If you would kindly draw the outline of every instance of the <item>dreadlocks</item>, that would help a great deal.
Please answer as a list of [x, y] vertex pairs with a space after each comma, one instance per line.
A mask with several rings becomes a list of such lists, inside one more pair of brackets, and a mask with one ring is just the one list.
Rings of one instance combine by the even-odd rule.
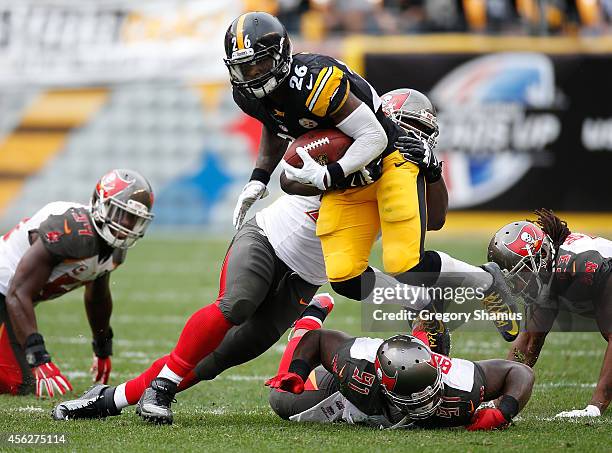
[[571, 233], [570, 229], [567, 227], [567, 223], [556, 216], [552, 210], [544, 208], [533, 211], [539, 217], [534, 223], [538, 224], [547, 235], [551, 238], [555, 252], [557, 252], [559, 248]]

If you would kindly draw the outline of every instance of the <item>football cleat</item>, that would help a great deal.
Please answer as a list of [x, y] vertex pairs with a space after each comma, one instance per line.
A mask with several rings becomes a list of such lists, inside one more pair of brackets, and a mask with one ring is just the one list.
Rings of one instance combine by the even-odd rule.
[[63, 402], [55, 406], [52, 411], [52, 417], [56, 420], [63, 420], [86, 419], [104, 418], [108, 416], [120, 415], [121, 411], [116, 409], [113, 399], [114, 387], [110, 387], [106, 385], [96, 384], [89, 389], [79, 398]]
[[136, 407], [136, 414], [140, 416], [145, 421], [156, 424], [173, 424], [173, 413], [170, 407], [172, 403], [177, 401], [174, 399], [177, 389], [177, 384], [165, 378], [158, 378], [152, 381], [150, 387], [147, 388], [141, 397]]
[[309, 308], [311, 306], [319, 308], [327, 317], [333, 309], [334, 305], [334, 299], [330, 294], [326, 293], [321, 293], [314, 296], [309, 304]]
[[450, 331], [442, 321], [433, 319], [431, 320], [425, 320], [419, 317], [413, 326], [412, 335], [422, 340], [426, 337], [428, 346], [434, 352], [446, 356], [450, 356], [451, 342]]
[[[315, 294], [298, 320], [294, 321], [291, 327], [292, 327], [288, 336], [288, 341], [292, 339], [295, 332], [295, 326], [297, 322], [305, 317], [316, 317], [322, 324], [331, 312], [334, 306], [334, 298], [328, 293]], [[306, 305], [301, 299], [300, 303]]]
[[501, 335], [507, 342], [511, 342], [515, 340], [519, 333], [520, 326], [518, 314], [519, 310], [510, 289], [500, 268], [495, 262], [489, 262], [480, 266], [493, 277], [493, 282], [491, 286], [485, 293], [482, 302], [485, 309], [493, 318], [493, 323]]

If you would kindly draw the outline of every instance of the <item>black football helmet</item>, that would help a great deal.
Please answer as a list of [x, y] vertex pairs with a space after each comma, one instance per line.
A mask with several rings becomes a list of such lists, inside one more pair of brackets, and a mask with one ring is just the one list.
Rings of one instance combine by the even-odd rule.
[[263, 98], [271, 92], [283, 82], [289, 74], [292, 58], [292, 45], [285, 28], [277, 18], [265, 12], [248, 12], [235, 19], [228, 28], [225, 38], [225, 49], [226, 57], [224, 61], [229, 71], [232, 85], [250, 98]]
[[388, 92], [381, 96], [383, 113], [406, 131], [411, 131], [428, 142], [431, 149], [435, 148], [439, 132], [439, 128], [435, 108], [427, 96], [420, 92], [413, 89], [403, 88]]
[[537, 225], [528, 221], [516, 221], [506, 225], [496, 232], [489, 244], [487, 254], [487, 259], [498, 264], [504, 273], [509, 285], [517, 295], [521, 296], [526, 303], [535, 302], [548, 281], [548, 276], [555, 252], [550, 237]]
[[384, 341], [378, 349], [375, 361], [376, 374], [381, 384], [381, 388], [384, 395], [392, 405], [399, 409], [404, 415], [411, 419], [425, 419], [433, 415], [441, 402], [443, 387], [441, 371], [430, 350], [421, 340], [409, 335], [396, 335]]
[[100, 178], [96, 185], [90, 204], [90, 210], [96, 232], [112, 247], [126, 249], [134, 245], [137, 240], [144, 236], [146, 230], [154, 215], [150, 212], [153, 205], [154, 198], [152, 189], [148, 181], [136, 171], [124, 169], [114, 169]]

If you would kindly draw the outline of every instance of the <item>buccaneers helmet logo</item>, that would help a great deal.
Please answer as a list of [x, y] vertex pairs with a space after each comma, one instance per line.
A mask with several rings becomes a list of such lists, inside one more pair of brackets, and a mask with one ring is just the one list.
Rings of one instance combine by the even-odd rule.
[[523, 226], [515, 240], [504, 245], [512, 252], [523, 257], [537, 253], [541, 248], [544, 238], [544, 234], [542, 230], [533, 224], [529, 224]]
[[381, 384], [385, 387], [387, 391], [393, 391], [394, 388], [397, 382], [397, 370], [394, 376], [388, 376], [381, 367], [378, 357], [376, 357], [375, 362], [375, 366], [376, 374]]
[[381, 98], [383, 112], [388, 116], [395, 111], [399, 110], [405, 102], [409, 96], [410, 92], [406, 93], [402, 93], [393, 95], [389, 93]]
[[112, 171], [102, 177], [98, 184], [96, 188], [97, 193], [101, 195], [104, 198], [108, 198], [116, 195], [120, 193], [132, 184], [134, 180], [130, 181], [122, 179], [120, 175], [114, 171]]

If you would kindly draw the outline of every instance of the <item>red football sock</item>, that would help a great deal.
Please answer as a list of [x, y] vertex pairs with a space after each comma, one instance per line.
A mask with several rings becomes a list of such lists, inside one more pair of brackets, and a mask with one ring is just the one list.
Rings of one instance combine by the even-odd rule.
[[[285, 349], [278, 368], [278, 374], [287, 372], [293, 357], [293, 354], [298, 344], [302, 337], [302, 335], [298, 336], [293, 336], [289, 341]], [[315, 330], [322, 327], [321, 321], [315, 318], [309, 317], [298, 319], [293, 329], [294, 332], [300, 330]]]
[[194, 313], [187, 322], [182, 331], [178, 341], [167, 363], [169, 369], [181, 377], [185, 377], [197, 364], [201, 360], [217, 348], [232, 325], [225, 317], [218, 306], [225, 294], [227, 265], [231, 255], [231, 247], [225, 256], [220, 275], [219, 292], [216, 302], [201, 309]]
[[169, 355], [167, 355], [155, 361], [147, 370], [137, 377], [127, 382], [125, 388], [125, 393], [127, 401], [130, 405], [136, 404], [144, 392], [151, 382], [159, 373], [168, 360]]
[[220, 290], [216, 302], [197, 311], [190, 317], [182, 331], [177, 344], [171, 354], [163, 357], [154, 362], [150, 368], [137, 377], [127, 382], [125, 387], [126, 397], [129, 404], [135, 404], [153, 379], [158, 376], [163, 367], [167, 365], [175, 373], [185, 378], [186, 382], [178, 388], [182, 391], [198, 382], [192, 370], [198, 362], [216, 348], [232, 325], [223, 315], [218, 305], [225, 293], [226, 270], [231, 248], [226, 255], [222, 268], [220, 278]]
[[187, 322], [174, 349], [170, 355], [167, 365], [173, 372], [182, 377], [186, 376], [197, 364], [201, 360], [217, 348], [232, 325], [225, 317], [216, 303], [207, 306], [194, 313]]

